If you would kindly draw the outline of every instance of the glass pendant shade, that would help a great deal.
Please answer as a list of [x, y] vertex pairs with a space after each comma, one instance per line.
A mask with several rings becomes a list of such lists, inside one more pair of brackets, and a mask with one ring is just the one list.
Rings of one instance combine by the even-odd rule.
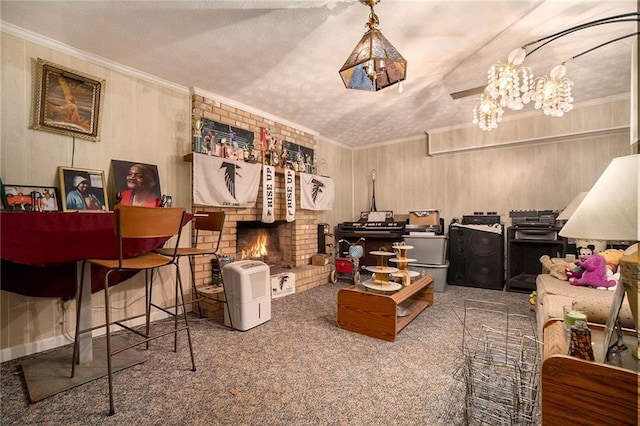
[[370, 28], [364, 35], [342, 67], [339, 72], [346, 88], [371, 91], [377, 91], [405, 80], [406, 76], [407, 62], [377, 28]]

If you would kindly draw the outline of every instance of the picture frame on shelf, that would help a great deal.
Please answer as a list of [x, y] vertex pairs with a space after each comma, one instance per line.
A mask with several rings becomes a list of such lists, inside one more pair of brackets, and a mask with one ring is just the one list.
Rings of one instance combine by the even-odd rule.
[[36, 76], [34, 92], [34, 102], [35, 106], [32, 129], [95, 141], [99, 141], [101, 132], [101, 121], [106, 81], [96, 77], [38, 58], [36, 64]]
[[75, 168], [60, 166], [58, 168], [58, 176], [62, 211], [109, 211], [106, 186], [105, 173], [101, 170]]
[[614, 290], [614, 294], [604, 331], [604, 337], [601, 357], [595, 361], [607, 363], [609, 360], [609, 352], [613, 345], [615, 345], [617, 340], [614, 336], [615, 332], [617, 337], [622, 337], [617, 335], [616, 326], [625, 295], [624, 285], [620, 282]]
[[157, 165], [131, 161], [115, 160], [111, 160], [111, 172], [110, 174], [113, 178], [110, 184], [111, 192], [113, 196], [112, 205], [120, 204], [129, 205], [135, 205], [149, 207], [160, 207], [162, 203], [162, 195], [158, 170]]
[[7, 184], [2, 186], [2, 196], [3, 210], [16, 211], [29, 211], [56, 212], [60, 210], [59, 203], [59, 198], [55, 187]]

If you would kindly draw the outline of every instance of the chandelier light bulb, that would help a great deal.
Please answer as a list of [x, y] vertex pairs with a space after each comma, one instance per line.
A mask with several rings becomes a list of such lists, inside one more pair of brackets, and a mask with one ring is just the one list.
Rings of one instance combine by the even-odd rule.
[[542, 110], [545, 115], [557, 117], [561, 117], [567, 112], [573, 109], [573, 100], [571, 93], [573, 85], [572, 81], [565, 77], [566, 73], [566, 67], [563, 63], [552, 69], [549, 76], [543, 76], [536, 79], [534, 84], [535, 88], [535, 102], [534, 107]]
[[519, 110], [531, 101], [533, 94], [533, 75], [530, 68], [523, 66], [522, 64], [526, 56], [526, 52], [524, 48], [518, 48], [509, 53], [506, 63], [497, 63], [491, 66], [488, 72], [488, 83], [487, 87], [488, 93], [501, 107], [515, 110]]
[[472, 124], [478, 124], [483, 131], [489, 131], [498, 127], [498, 125], [502, 120], [504, 110], [489, 94], [487, 90], [481, 95], [481, 96], [478, 104], [474, 105]]

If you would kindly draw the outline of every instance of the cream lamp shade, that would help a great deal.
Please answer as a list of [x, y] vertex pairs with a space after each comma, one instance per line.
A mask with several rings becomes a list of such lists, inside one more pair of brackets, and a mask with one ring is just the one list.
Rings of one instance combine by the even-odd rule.
[[562, 236], [567, 238], [622, 241], [640, 241], [640, 233], [638, 227], [639, 217], [638, 202], [640, 154], [614, 158], [575, 210], [559, 233]]
[[560, 221], [562, 220], [567, 221], [573, 214], [579, 205], [589, 192], [581, 192], [573, 198], [567, 206], [560, 214], [556, 219]]

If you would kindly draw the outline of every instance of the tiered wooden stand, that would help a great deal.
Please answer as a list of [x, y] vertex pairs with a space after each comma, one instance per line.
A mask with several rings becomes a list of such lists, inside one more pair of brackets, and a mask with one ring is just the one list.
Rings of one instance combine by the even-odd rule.
[[[402, 288], [393, 294], [382, 294], [359, 290], [353, 286], [339, 290], [337, 297], [337, 321], [340, 328], [380, 339], [393, 342], [399, 331], [405, 327], [425, 309], [433, 304], [433, 278], [428, 274], [414, 281], [411, 285]], [[407, 312], [406, 316], [398, 317], [397, 313], [400, 303]]]

